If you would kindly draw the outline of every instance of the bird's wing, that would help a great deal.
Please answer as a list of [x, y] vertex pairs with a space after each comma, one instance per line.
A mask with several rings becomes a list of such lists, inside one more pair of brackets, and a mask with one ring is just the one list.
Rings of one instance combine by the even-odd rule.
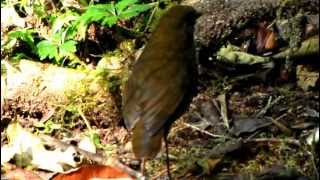
[[[124, 91], [124, 101], [123, 113], [126, 126], [130, 129], [132, 129], [138, 121], [143, 122], [145, 129], [152, 135], [162, 128], [169, 118], [175, 111], [182, 100], [186, 91], [188, 78], [187, 80], [187, 63], [182, 63], [178, 61], [170, 61], [171, 59], [168, 60], [157, 66], [148, 66], [147, 63], [153, 63], [150, 61], [141, 61], [133, 71], [134, 75], [129, 78]], [[179, 56], [174, 58], [180, 58]]]

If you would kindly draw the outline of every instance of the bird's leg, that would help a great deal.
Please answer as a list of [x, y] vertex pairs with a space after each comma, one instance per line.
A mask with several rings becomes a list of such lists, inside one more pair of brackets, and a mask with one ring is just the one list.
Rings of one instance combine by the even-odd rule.
[[167, 140], [167, 136], [165, 134], [164, 138], [166, 153], [166, 162], [167, 170], [168, 178], [171, 179], [173, 178], [171, 178], [170, 169], [169, 154], [169, 149]]
[[141, 173], [144, 177], [145, 173], [145, 158], [140, 159], [143, 161], [141, 163], [140, 166]]

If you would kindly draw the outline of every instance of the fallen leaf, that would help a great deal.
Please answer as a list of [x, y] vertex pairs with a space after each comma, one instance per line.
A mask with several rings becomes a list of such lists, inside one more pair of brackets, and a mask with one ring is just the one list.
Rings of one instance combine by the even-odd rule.
[[82, 138], [79, 143], [78, 146], [80, 149], [85, 150], [92, 153], [96, 153], [96, 147], [92, 140], [88, 137], [86, 136]]
[[203, 172], [203, 173], [208, 174], [210, 174], [211, 171], [214, 170], [214, 169], [222, 159], [223, 158], [219, 158], [215, 159], [202, 159], [197, 161], [197, 164], [202, 168]]
[[317, 82], [319, 78], [319, 72], [315, 71], [311, 71], [307, 66], [302, 65], [298, 65], [297, 68], [296, 72], [297, 80], [297, 85], [305, 91], [306, 91], [311, 87], [315, 87]]
[[268, 119], [264, 118], [260, 118], [250, 117], [248, 118], [235, 120], [234, 122], [234, 126], [231, 129], [231, 133], [237, 136], [238, 136], [243, 133], [248, 133], [256, 131], [258, 129], [268, 126], [273, 123]]
[[276, 33], [271, 31], [272, 32], [269, 32], [266, 38], [265, 47], [266, 50], [274, 49], [277, 45], [276, 38]]
[[219, 113], [215, 106], [214, 105], [211, 101], [206, 101], [202, 103], [200, 107], [201, 109], [201, 113], [204, 117], [206, 121], [207, 120], [212, 126], [216, 125], [216, 123], [218, 123], [220, 118]]
[[306, 140], [308, 145], [312, 145], [315, 144], [315, 145], [319, 143], [319, 127], [316, 127], [309, 136], [308, 136]]
[[108, 179], [112, 178], [113, 179], [130, 180], [134, 179], [127, 174], [119, 169], [113, 167], [101, 165], [85, 165], [74, 171], [66, 174], [60, 173], [52, 178], [52, 180], [82, 180], [97, 179], [108, 178]]

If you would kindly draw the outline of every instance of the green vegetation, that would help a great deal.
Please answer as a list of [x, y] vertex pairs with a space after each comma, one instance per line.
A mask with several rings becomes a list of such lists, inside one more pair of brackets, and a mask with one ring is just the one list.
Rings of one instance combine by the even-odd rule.
[[[7, 33], [3, 33], [1, 39], [3, 45], [1, 49], [2, 54], [14, 57], [20, 54], [19, 57], [33, 57], [33, 59], [48, 60], [55, 64], [62, 65], [66, 65], [74, 68], [76, 64], [85, 65], [81, 60], [87, 57], [80, 56], [84, 49], [79, 49], [81, 43], [87, 43], [88, 39], [87, 35], [89, 26], [93, 24], [99, 27], [108, 28], [115, 26], [122, 26], [126, 29], [131, 29], [124, 26], [124, 22], [129, 21], [152, 8], [155, 3], [142, 3], [137, 0], [123, 0], [114, 2], [94, 4], [93, 1], [88, 2], [84, 1], [79, 2], [73, 2], [76, 4], [66, 4], [66, 2], [46, 3], [39, 0], [32, 3], [28, 0], [23, 1], [5, 1], [2, 6], [11, 8], [15, 7], [15, 11], [20, 15], [27, 16], [24, 19], [26, 23], [25, 27], [16, 27]], [[24, 45], [23, 51], [19, 46]]]
[[152, 7], [150, 4], [137, 4], [139, 0], [122, 0], [115, 4], [114, 3], [106, 4], [91, 5], [87, 8], [86, 12], [81, 15], [80, 20], [80, 24], [88, 25], [89, 23], [94, 22], [101, 22], [102, 25], [107, 25], [110, 27], [114, 25], [119, 21], [123, 20], [127, 20], [138, 15], [143, 12], [144, 12]]

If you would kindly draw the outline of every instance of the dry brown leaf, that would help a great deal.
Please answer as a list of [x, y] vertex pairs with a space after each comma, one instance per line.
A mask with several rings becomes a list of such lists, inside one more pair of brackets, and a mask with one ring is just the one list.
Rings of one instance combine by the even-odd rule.
[[101, 165], [87, 165], [80, 167], [78, 170], [71, 172], [67, 174], [60, 173], [51, 179], [54, 180], [79, 180], [98, 179], [102, 179], [100, 178], [109, 179], [120, 179], [125, 180], [123, 179], [130, 180], [134, 179], [127, 174], [119, 169], [117, 169], [113, 167]]

